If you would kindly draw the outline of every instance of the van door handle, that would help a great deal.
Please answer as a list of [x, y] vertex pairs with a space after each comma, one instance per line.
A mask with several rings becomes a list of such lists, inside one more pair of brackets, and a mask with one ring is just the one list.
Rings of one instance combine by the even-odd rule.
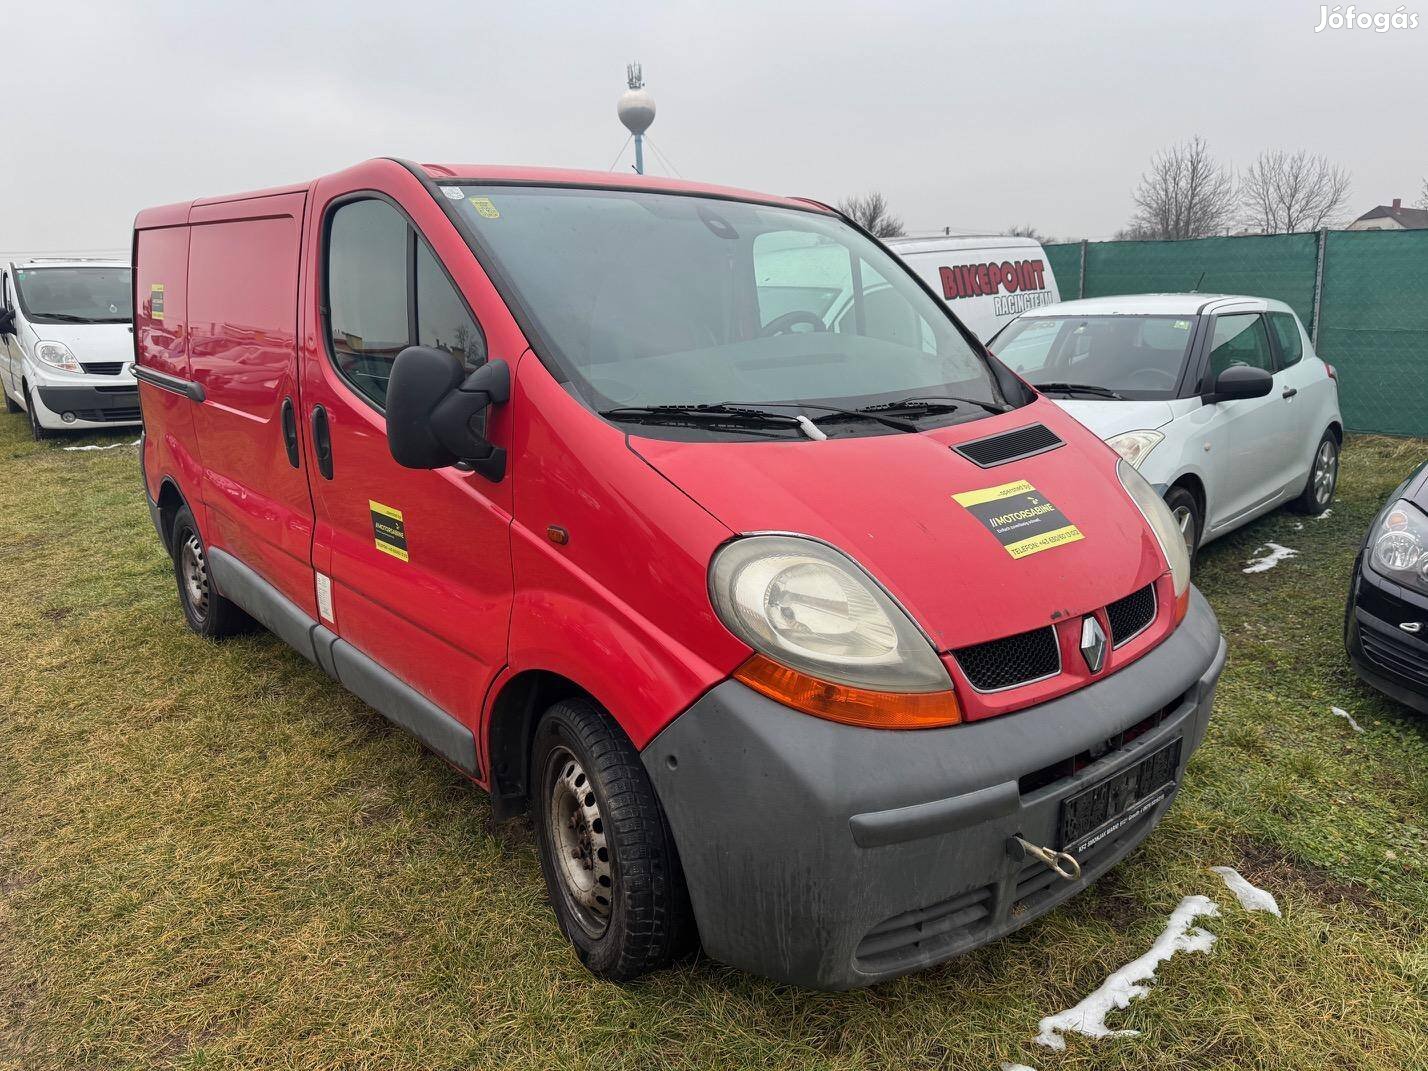
[[333, 460], [328, 416], [324, 407], [317, 404], [312, 410], [311, 419], [315, 453], [319, 470], [322, 476], [330, 481], [333, 477]]
[[1298, 393], [1297, 388], [1286, 388], [1282, 394], [1283, 399], [1291, 399]]
[[296, 469], [300, 467], [299, 447], [294, 406], [291, 397], [284, 397], [281, 409], [281, 425], [287, 456], [291, 466]]

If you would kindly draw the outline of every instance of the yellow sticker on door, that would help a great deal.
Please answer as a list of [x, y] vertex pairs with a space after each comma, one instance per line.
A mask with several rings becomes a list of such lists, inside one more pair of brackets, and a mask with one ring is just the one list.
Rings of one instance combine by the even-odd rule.
[[156, 321], [163, 321], [165, 308], [165, 285], [156, 283], [151, 285], [150, 292], [150, 317]]
[[369, 505], [376, 549], [406, 562], [409, 558], [403, 515], [400, 511], [375, 501], [369, 500]]
[[991, 487], [954, 494], [953, 499], [965, 508], [997, 538], [1013, 558], [1018, 559], [1058, 546], [1082, 540], [1084, 534], [1030, 483], [1023, 480]]

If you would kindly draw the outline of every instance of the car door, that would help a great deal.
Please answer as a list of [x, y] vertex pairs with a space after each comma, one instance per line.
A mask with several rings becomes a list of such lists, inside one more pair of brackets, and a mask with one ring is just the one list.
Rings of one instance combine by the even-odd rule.
[[[303, 400], [310, 442], [317, 523], [314, 549], [322, 622], [359, 651], [448, 714], [475, 730], [486, 690], [505, 663], [513, 589], [510, 546], [511, 480], [496, 483], [455, 467], [429, 471], [401, 468], [390, 455], [383, 409], [392, 364], [401, 349], [418, 344], [448, 349], [473, 368], [487, 360], [487, 337], [477, 312], [505, 311], [486, 279], [473, 302], [458, 288], [434, 241], [471, 276], [480, 271], [435, 204], [426, 207], [425, 234], [395, 199], [376, 190], [329, 197], [312, 226], [317, 237], [315, 287], [304, 296], [310, 345], [304, 361]], [[525, 348], [502, 334], [498, 355], [512, 363]], [[492, 439], [503, 436], [498, 417]]]
[[1319, 360], [1304, 360], [1306, 339], [1296, 316], [1288, 312], [1271, 311], [1266, 315], [1276, 355], [1275, 394], [1284, 402], [1290, 417], [1290, 438], [1284, 473], [1288, 489], [1294, 491], [1301, 489], [1307, 479], [1314, 452], [1327, 423], [1322, 414], [1323, 396], [1331, 386]]
[[[1207, 530], [1223, 529], [1270, 505], [1282, 496], [1292, 439], [1291, 416], [1279, 389], [1264, 397], [1215, 402], [1191, 417], [1202, 424], [1212, 481]], [[1210, 327], [1207, 384], [1212, 388], [1220, 373], [1232, 366], [1252, 366], [1274, 373], [1274, 362], [1267, 326], [1261, 313], [1225, 313], [1214, 316]]]
[[[3, 386], [6, 393], [13, 398], [18, 398], [20, 394], [18, 385], [17, 362], [18, 345], [13, 330], [0, 334], [0, 377], [3, 377]], [[17, 308], [11, 295], [10, 274], [7, 270], [0, 273], [0, 310], [11, 312]]]

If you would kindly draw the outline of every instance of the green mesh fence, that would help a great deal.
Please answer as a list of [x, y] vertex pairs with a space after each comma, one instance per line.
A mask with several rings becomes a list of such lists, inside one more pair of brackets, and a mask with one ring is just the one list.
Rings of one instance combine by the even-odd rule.
[[1428, 435], [1428, 230], [1392, 232], [1329, 232], [1326, 243], [1317, 352], [1339, 370], [1341, 408], [1348, 428], [1355, 430], [1418, 436]]
[[[1428, 230], [1416, 231], [1328, 232], [1325, 238], [1316, 350], [1339, 369], [1341, 408], [1349, 430], [1428, 437]], [[1319, 235], [1295, 235], [1212, 238], [1176, 242], [1162, 241], [1092, 242], [1085, 246], [1084, 297], [1139, 293], [1196, 291], [1257, 296], [1285, 301], [1313, 331]], [[1078, 242], [1045, 246], [1063, 300], [1073, 300], [1081, 287], [1081, 247]]]
[[1072, 300], [1079, 297], [1081, 249], [1080, 243], [1044, 244], [1048, 261], [1056, 280], [1058, 290], [1062, 300]]

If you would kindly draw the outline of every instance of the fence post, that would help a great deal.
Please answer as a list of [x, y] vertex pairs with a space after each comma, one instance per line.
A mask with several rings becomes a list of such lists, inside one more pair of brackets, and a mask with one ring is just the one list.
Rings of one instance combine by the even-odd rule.
[[1085, 294], [1085, 277], [1087, 253], [1088, 240], [1084, 239], [1080, 242], [1080, 264], [1078, 276], [1078, 298], [1084, 298]]
[[1311, 317], [1310, 334], [1311, 342], [1317, 350], [1321, 315], [1321, 305], [1327, 230], [1321, 228], [1318, 232], [1315, 279]]

